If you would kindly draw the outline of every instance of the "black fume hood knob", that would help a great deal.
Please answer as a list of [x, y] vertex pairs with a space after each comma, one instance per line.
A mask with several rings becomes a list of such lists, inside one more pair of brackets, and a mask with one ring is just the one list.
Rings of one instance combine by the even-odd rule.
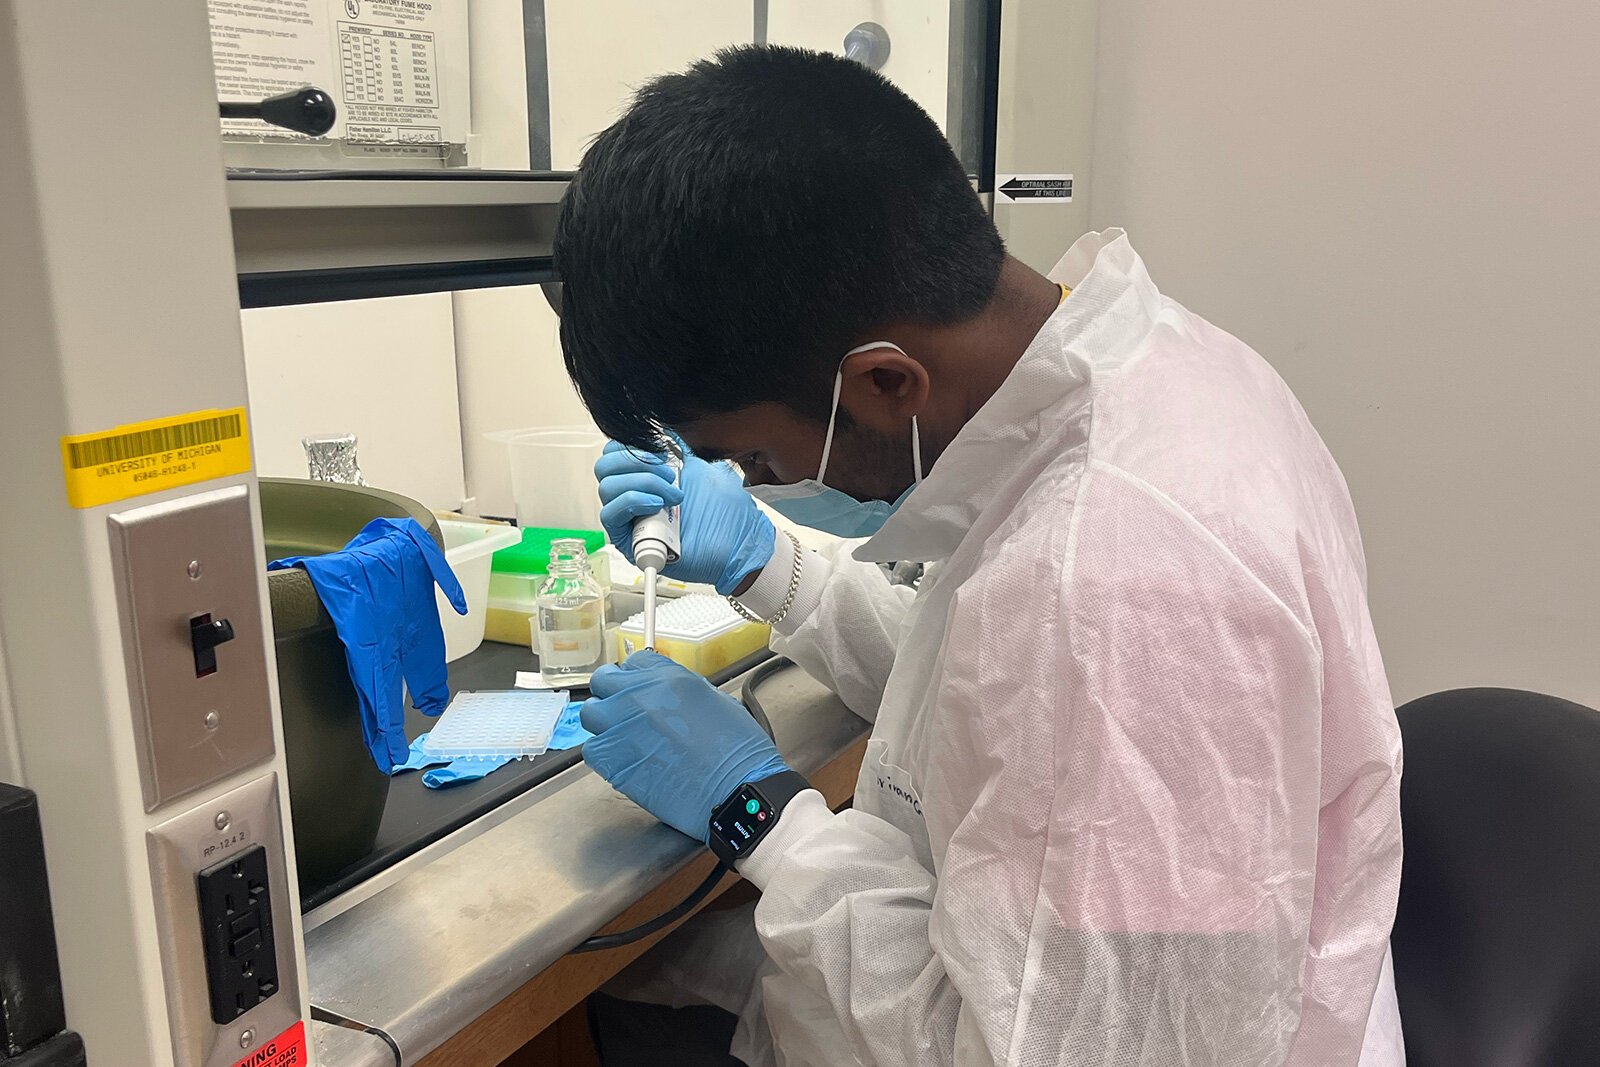
[[331, 130], [336, 120], [337, 108], [331, 96], [322, 89], [308, 86], [300, 89], [270, 97], [257, 102], [219, 102], [220, 118], [249, 119], [260, 119], [272, 125], [310, 136], [323, 136]]

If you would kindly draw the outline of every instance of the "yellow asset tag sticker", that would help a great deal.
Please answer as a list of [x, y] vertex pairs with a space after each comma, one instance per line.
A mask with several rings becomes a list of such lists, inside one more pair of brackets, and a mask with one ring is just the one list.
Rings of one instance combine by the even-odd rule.
[[101, 432], [60, 438], [68, 501], [75, 508], [89, 508], [145, 494], [248, 472], [251, 462], [245, 408], [197, 412], [128, 425]]

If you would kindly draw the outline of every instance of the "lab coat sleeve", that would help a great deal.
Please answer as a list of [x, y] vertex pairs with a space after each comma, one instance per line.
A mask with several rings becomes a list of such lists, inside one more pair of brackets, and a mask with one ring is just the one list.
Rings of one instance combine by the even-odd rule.
[[1318, 818], [1319, 652], [1307, 629], [1247, 568], [1187, 516], [1124, 484], [1080, 499], [1080, 528], [1060, 514], [1053, 530], [1022, 531], [956, 593], [935, 682], [924, 770], [914, 783], [932, 840], [937, 874], [920, 863], [908, 833], [863, 810], [829, 813], [818, 798], [808, 799], [740, 869], [765, 891], [756, 913], [757, 929], [775, 965], [829, 1005], [857, 1061], [870, 1065], [983, 1064], [1173, 1067], [1201, 1063], [1246, 1067], [1283, 1063], [1298, 1025], [1300, 974], [1311, 915]]
[[[860, 542], [842, 541], [822, 551], [802, 550], [801, 581], [787, 616], [776, 625], [771, 648], [791, 659], [840, 696], [846, 705], [863, 718], [874, 720], [894, 660], [903, 621], [915, 593], [911, 588], [893, 585], [878, 565], [853, 559], [849, 553]], [[786, 535], [776, 535], [773, 558], [740, 602], [761, 618], [771, 617], [780, 607], [791, 580], [795, 547]]]

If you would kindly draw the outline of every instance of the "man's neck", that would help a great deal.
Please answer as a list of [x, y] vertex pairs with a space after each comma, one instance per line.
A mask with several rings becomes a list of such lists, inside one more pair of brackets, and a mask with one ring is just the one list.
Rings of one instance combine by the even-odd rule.
[[999, 389], [1062, 299], [1062, 289], [1015, 258], [1007, 256], [990, 305], [974, 319], [955, 327], [930, 329], [924, 338], [908, 338], [907, 350], [929, 355], [931, 377], [935, 379], [934, 407], [921, 418], [925, 460], [930, 466], [958, 432]]
[[980, 335], [966, 354], [963, 376], [970, 384], [962, 421], [964, 425], [999, 389], [1060, 303], [1062, 296], [1061, 287], [1009, 255], [1004, 263], [994, 299], [975, 325], [982, 327]]

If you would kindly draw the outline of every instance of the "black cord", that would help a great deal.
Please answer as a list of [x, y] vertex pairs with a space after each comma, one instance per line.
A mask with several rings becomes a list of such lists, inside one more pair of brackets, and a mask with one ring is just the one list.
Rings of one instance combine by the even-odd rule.
[[773, 728], [756, 691], [768, 678], [794, 665], [792, 661], [783, 657], [774, 657], [753, 670], [746, 679], [741, 690], [741, 701], [769, 737], [774, 737]]
[[[724, 873], [731, 873], [729, 868], [719, 862], [700, 885], [680, 903], [668, 911], [645, 923], [631, 929], [611, 934], [591, 936], [570, 951], [574, 953], [607, 950], [635, 942], [675, 922], [694, 909], [719, 883]], [[777, 657], [763, 663], [752, 671], [742, 687], [742, 702], [768, 735], [773, 736], [772, 728], [754, 690], [770, 676], [793, 665], [788, 659]]]
[[642, 939], [675, 922], [691, 911], [716, 887], [725, 873], [731, 873], [727, 867], [718, 862], [704, 881], [680, 903], [668, 911], [645, 923], [630, 929], [610, 934], [591, 936], [570, 951], [573, 953], [600, 951], [620, 947]]
[[364, 1023], [328, 1009], [312, 1004], [309, 1009], [313, 1020], [369, 1034], [377, 1038], [387, 1045], [394, 1057], [394, 1064], [398, 1067], [404, 1062], [402, 1051], [393, 1037], [381, 1028]]

